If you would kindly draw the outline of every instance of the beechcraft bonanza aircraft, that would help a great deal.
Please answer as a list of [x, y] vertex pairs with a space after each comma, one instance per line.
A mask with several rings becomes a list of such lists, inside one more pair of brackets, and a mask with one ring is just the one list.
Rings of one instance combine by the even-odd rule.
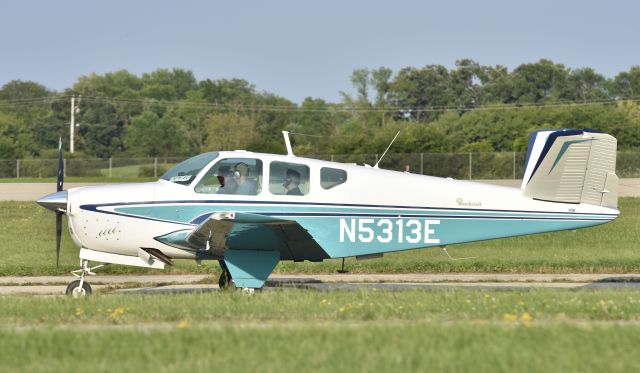
[[68, 285], [67, 294], [78, 297], [92, 292], [85, 278], [101, 265], [90, 267], [89, 262], [110, 263], [161, 269], [179, 259], [218, 260], [223, 270], [218, 283], [223, 287], [234, 285], [249, 293], [261, 287], [280, 260], [319, 261], [332, 258], [379, 256], [383, 253], [544, 232], [584, 228], [609, 222], [617, 217], [616, 138], [590, 130], [544, 130], [531, 134], [522, 187], [513, 188], [378, 169], [367, 165], [344, 164], [294, 156], [286, 133], [287, 155], [262, 154], [245, 151], [225, 151], [205, 153], [186, 160], [168, 171], [157, 182], [84, 187], [62, 191], [62, 157], [59, 151], [58, 191], [39, 200], [39, 204], [57, 212], [57, 254], [59, 258], [62, 215], [67, 214], [70, 235], [80, 250], [80, 269], [72, 272], [79, 278]]

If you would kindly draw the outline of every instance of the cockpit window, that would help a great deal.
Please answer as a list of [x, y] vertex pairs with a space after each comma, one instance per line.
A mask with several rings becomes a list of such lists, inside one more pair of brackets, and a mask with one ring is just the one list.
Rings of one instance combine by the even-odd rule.
[[307, 165], [293, 163], [273, 161], [270, 165], [269, 190], [272, 194], [279, 195], [296, 195], [301, 196], [309, 194], [309, 180], [310, 170]]
[[183, 185], [189, 185], [203, 168], [218, 156], [218, 152], [211, 152], [207, 153], [204, 153], [186, 160], [177, 165], [169, 170], [161, 176], [161, 179]]
[[262, 176], [262, 161], [258, 159], [248, 158], [227, 158], [220, 160], [210, 168], [194, 188], [196, 193], [211, 194], [257, 195], [261, 192]]
[[347, 172], [343, 170], [334, 168], [322, 167], [321, 170], [321, 185], [323, 189], [330, 189], [346, 182], [347, 178]]

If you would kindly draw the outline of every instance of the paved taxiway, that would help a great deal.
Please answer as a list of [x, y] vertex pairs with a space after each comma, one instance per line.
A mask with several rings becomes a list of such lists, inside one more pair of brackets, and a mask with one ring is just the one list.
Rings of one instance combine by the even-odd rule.
[[[313, 289], [323, 291], [338, 289], [377, 289], [386, 290], [444, 288], [468, 288], [486, 290], [517, 290], [539, 288], [572, 289], [629, 288], [640, 290], [640, 275], [628, 274], [344, 274], [312, 275], [271, 275], [265, 289]], [[101, 290], [107, 292], [156, 294], [190, 292], [208, 292], [217, 291], [216, 279], [209, 275], [104, 275], [87, 278], [94, 290]], [[73, 278], [69, 276], [36, 276], [34, 277], [0, 277], [0, 295], [21, 294], [58, 295], [64, 294], [66, 286]]]

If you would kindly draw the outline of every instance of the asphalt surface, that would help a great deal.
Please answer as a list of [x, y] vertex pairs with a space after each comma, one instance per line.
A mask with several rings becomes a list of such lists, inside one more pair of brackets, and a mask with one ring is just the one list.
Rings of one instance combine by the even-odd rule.
[[[465, 288], [479, 290], [519, 290], [541, 288], [547, 288], [573, 290], [584, 289], [611, 289], [620, 288], [640, 290], [640, 274], [460, 274], [331, 274], [329, 275], [272, 275], [267, 282], [264, 291], [281, 290], [312, 289], [319, 291], [370, 289], [392, 290], [446, 288], [451, 289]], [[91, 276], [86, 278], [94, 290], [106, 293], [131, 293], [154, 294], [207, 292], [218, 292], [217, 279], [209, 275], [109, 275], [107, 276]], [[19, 294], [46, 295], [64, 295], [67, 284], [76, 278], [69, 276], [0, 277], [0, 295]]]
[[[34, 201], [50, 193], [55, 192], [55, 183], [0, 183], [0, 201], [14, 200], [19, 201]], [[621, 179], [619, 183], [619, 197], [640, 197], [640, 178], [631, 178], [627, 179]], [[522, 180], [472, 180], [489, 184], [515, 187], [519, 187]], [[65, 183], [65, 189], [69, 189], [82, 186], [96, 185], [98, 184], [74, 183]]]

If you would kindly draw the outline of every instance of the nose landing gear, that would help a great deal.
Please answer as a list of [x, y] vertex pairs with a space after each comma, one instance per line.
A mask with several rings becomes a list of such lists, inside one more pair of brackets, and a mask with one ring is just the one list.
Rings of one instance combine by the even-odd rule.
[[81, 259], [81, 269], [70, 272], [79, 279], [73, 281], [67, 286], [66, 290], [66, 294], [74, 298], [81, 298], [89, 295], [92, 293], [92, 289], [88, 282], [85, 281], [85, 275], [97, 275], [93, 271], [98, 268], [105, 266], [107, 264], [101, 264], [93, 267], [89, 267], [89, 261], [87, 260]]

